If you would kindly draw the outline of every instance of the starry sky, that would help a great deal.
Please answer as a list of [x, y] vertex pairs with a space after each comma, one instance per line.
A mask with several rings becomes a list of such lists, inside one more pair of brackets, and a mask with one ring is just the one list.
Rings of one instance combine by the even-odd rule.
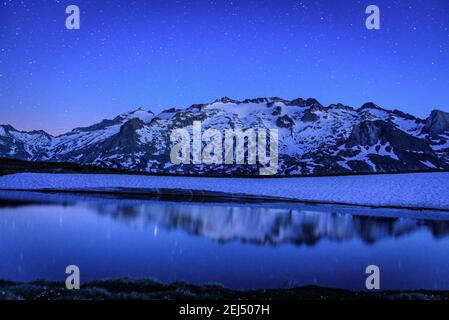
[[[386, 108], [397, 108], [424, 118], [435, 108], [449, 111], [449, 0], [411, 0], [407, 1], [377, 0], [336, 0], [332, 1], [292, 0], [135, 0], [0, 0], [0, 123], [8, 123], [21, 130], [43, 129], [53, 134], [59, 134], [140, 107], [157, 112], [172, 107], [185, 107], [195, 103], [209, 102], [223, 96], [239, 99], [270, 96], [279, 96], [287, 99], [315, 97], [324, 105], [338, 102], [357, 107], [370, 100]], [[77, 4], [81, 11], [81, 30], [68, 30], [65, 26], [65, 8], [71, 4]], [[365, 8], [372, 3], [380, 7], [381, 30], [368, 30], [365, 26]]]

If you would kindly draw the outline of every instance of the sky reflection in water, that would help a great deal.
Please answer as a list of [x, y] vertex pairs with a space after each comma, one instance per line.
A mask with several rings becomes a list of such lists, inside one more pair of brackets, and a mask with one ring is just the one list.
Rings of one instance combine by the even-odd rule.
[[[60, 195], [44, 195], [33, 193], [0, 193], [0, 198], [40, 201], [48, 202], [23, 205], [3, 204], [0, 208], [0, 278], [19, 281], [31, 281], [36, 279], [65, 280], [65, 267], [71, 263], [80, 266], [82, 281], [123, 276], [156, 278], [166, 283], [181, 280], [194, 284], [220, 283], [227, 287], [238, 289], [291, 287], [310, 284], [351, 289], [364, 289], [365, 266], [376, 263], [381, 269], [381, 289], [449, 289], [449, 214], [441, 212], [419, 212], [403, 210], [377, 210], [361, 208], [275, 204], [199, 203], [110, 199]], [[415, 219], [421, 215], [426, 219]]]

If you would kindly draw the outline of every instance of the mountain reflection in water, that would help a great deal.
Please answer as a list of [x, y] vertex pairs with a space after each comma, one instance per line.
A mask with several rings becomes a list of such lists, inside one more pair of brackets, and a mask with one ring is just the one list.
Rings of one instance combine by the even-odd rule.
[[64, 281], [66, 265], [75, 264], [80, 266], [83, 281], [128, 276], [139, 278], [154, 277], [165, 283], [184, 281], [195, 284], [218, 283], [233, 289], [274, 288], [313, 284], [331, 287], [364, 290], [366, 277], [365, 267], [374, 263], [382, 269], [382, 289], [449, 289], [449, 212], [389, 209], [376, 209], [348, 206], [310, 205], [295, 203], [254, 203], [165, 201], [142, 199], [121, 199], [111, 196], [25, 192], [8, 192], [0, 191], [0, 279], [19, 281], [31, 281], [39, 279]]
[[[107, 198], [60, 194], [43, 194], [31, 192], [16, 192], [2, 191], [0, 197], [20, 205], [45, 202], [63, 204], [69, 206], [82, 204], [96, 211], [99, 215], [110, 217], [117, 221], [142, 227], [151, 224], [171, 230], [177, 229], [190, 234], [208, 238], [224, 243], [234, 241], [264, 245], [280, 245], [285, 243], [312, 246], [324, 239], [335, 242], [356, 239], [360, 239], [368, 245], [386, 238], [397, 238], [421, 230], [427, 231], [436, 239], [449, 236], [449, 212], [431, 212], [430, 216], [418, 211], [391, 209], [373, 209], [360, 207], [336, 206], [305, 205], [290, 203], [276, 204], [278, 203], [258, 204], [183, 202], [163, 201], [151, 201]], [[20, 202], [25, 198], [27, 202]]]
[[431, 233], [434, 238], [440, 238], [449, 235], [449, 221], [433, 220], [423, 220], [400, 217], [381, 217], [340, 213], [336, 210], [331, 212], [309, 209], [298, 209], [229, 204], [225, 206], [210, 204], [170, 203], [152, 203], [143, 205], [104, 204], [95, 206], [98, 214], [107, 215], [123, 222], [144, 225], [149, 223], [156, 224], [160, 227], [170, 229], [179, 229], [191, 234], [209, 238], [221, 242], [238, 241], [263, 245], [278, 245], [286, 243], [291, 243], [295, 245], [314, 245], [324, 239], [337, 242], [358, 238], [367, 243], [374, 243], [385, 238], [404, 236], [420, 229], [424, 229]]

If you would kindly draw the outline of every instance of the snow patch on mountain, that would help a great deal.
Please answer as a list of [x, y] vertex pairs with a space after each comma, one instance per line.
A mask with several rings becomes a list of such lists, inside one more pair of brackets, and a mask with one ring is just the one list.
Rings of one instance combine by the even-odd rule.
[[277, 129], [279, 134], [279, 175], [308, 174], [333, 174], [361, 172], [391, 172], [436, 169], [449, 169], [449, 114], [436, 110], [425, 120], [397, 110], [387, 110], [373, 103], [366, 103], [359, 110], [340, 104], [332, 104], [326, 107], [313, 98], [288, 100], [277, 97], [248, 99], [240, 101], [224, 97], [210, 103], [193, 105], [184, 109], [176, 108], [167, 109], [156, 115], [142, 108], [118, 115], [113, 119], [107, 119], [88, 127], [76, 128], [55, 138], [42, 131], [22, 132], [9, 126], [0, 126], [0, 157], [16, 158], [27, 160], [66, 161], [114, 168], [163, 173], [214, 175], [252, 175], [258, 172], [258, 166], [227, 166], [173, 165], [170, 160], [170, 133], [176, 128], [186, 128], [191, 131], [193, 121], [201, 121], [202, 130], [217, 129], [223, 133], [227, 129]]

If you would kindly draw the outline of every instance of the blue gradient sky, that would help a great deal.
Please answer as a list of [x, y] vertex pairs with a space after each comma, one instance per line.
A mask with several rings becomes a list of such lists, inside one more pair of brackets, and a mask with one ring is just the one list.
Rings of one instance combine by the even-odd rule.
[[[157, 112], [170, 107], [183, 107], [195, 103], [208, 102], [225, 95], [238, 99], [265, 96], [280, 96], [285, 98], [314, 97], [324, 104], [340, 102], [357, 107], [367, 101], [373, 101], [387, 108], [398, 108], [425, 118], [434, 107], [449, 111], [449, 0], [376, 1], [312, 1], [302, 0], [180, 1], [158, 0], [138, 1], [62, 0], [58, 1], [30, 0], [1, 0], [0, 8], [0, 123], [8, 123], [22, 130], [43, 129], [55, 135], [141, 106]], [[381, 30], [375, 31], [365, 29], [365, 7], [370, 4], [379, 5], [381, 12]], [[65, 6], [75, 4], [81, 8], [81, 30], [65, 29]]]

